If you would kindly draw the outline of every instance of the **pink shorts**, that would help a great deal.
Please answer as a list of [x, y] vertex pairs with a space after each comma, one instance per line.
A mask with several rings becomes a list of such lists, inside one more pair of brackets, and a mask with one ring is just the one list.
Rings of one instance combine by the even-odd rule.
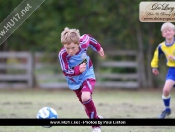
[[86, 80], [85, 80], [79, 89], [75, 90], [74, 91], [81, 102], [82, 102], [81, 99], [82, 92], [90, 92], [92, 95], [94, 88], [94, 87], [96, 80], [94, 79], [88, 79]]

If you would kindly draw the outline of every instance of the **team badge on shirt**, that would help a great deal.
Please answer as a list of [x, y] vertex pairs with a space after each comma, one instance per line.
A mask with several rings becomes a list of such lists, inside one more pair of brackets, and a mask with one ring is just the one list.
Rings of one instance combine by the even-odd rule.
[[83, 53], [81, 56], [82, 61], [79, 65], [83, 63], [84, 63], [88, 64], [87, 63], [86, 53]]

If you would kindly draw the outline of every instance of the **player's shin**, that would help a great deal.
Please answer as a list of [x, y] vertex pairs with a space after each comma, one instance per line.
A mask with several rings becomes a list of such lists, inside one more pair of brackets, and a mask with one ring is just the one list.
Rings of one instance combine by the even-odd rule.
[[171, 109], [169, 108], [170, 106], [170, 99], [171, 99], [170, 95], [166, 96], [162, 95], [162, 97], [166, 111], [167, 110]]
[[84, 107], [85, 105], [85, 110], [87, 114], [90, 119], [98, 119], [97, 113], [96, 110], [94, 103], [92, 99], [90, 99], [84, 102], [83, 103]]

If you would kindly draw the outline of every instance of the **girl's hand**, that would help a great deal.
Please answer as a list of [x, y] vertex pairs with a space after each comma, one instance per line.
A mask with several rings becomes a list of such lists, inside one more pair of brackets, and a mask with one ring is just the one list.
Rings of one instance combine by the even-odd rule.
[[152, 72], [154, 75], [158, 75], [159, 73], [158, 69], [156, 68], [154, 68], [153, 67]]
[[86, 69], [86, 63], [81, 63], [83, 64], [80, 64], [79, 70], [81, 73], [85, 71]]
[[100, 56], [104, 58], [105, 57], [104, 52], [102, 47], [98, 53], [100, 54]]
[[174, 56], [170, 55], [167, 56], [168, 60], [173, 61], [174, 60]]

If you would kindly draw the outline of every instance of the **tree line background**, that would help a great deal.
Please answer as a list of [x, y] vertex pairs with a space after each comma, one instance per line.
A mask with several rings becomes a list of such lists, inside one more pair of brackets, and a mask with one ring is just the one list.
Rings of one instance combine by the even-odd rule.
[[[142, 0], [134, 0], [132, 1], [124, 0], [121, 1], [117, 0], [54, 0], [47, 0], [22, 24], [0, 47], [0, 51], [29, 51], [36, 52], [34, 51], [54, 52], [58, 52], [62, 46], [60, 40], [60, 36], [65, 27], [74, 28], [79, 29], [81, 35], [86, 33], [90, 34], [95, 37], [98, 42], [100, 42], [105, 51], [124, 50], [133, 50], [137, 51], [139, 60], [139, 67], [142, 72], [142, 77], [141, 75], [142, 83], [142, 87], [158, 87], [159, 81], [151, 74], [150, 62], [152, 58], [153, 53], [158, 44], [164, 40], [161, 35], [160, 28], [162, 24], [161, 22], [153, 23], [155, 22], [140, 22], [139, 17], [139, 4]], [[2, 22], [23, 0], [0, 0], [0, 21]], [[96, 59], [94, 55], [93, 56], [94, 52], [90, 52], [92, 59]], [[165, 65], [165, 63], [161, 63], [161, 65]]]

